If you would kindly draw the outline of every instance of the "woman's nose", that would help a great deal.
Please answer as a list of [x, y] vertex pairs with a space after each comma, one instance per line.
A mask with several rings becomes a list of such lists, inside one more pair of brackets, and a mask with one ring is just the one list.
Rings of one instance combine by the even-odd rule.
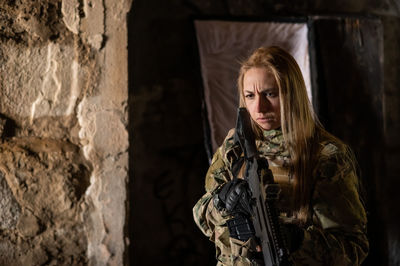
[[267, 112], [270, 105], [267, 99], [261, 95], [260, 95], [257, 100], [257, 102], [256, 111], [260, 113]]

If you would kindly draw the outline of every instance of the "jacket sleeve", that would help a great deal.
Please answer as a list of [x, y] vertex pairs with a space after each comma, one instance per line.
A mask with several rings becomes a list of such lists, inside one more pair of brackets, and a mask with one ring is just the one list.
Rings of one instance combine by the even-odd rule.
[[206, 236], [210, 237], [211, 240], [215, 242], [215, 231], [216, 227], [222, 226], [226, 223], [227, 217], [222, 213], [221, 213], [214, 208], [213, 199], [214, 196], [221, 186], [230, 180], [230, 175], [224, 162], [222, 158], [221, 149], [220, 147], [213, 157], [211, 165], [206, 175], [205, 187], [206, 193], [202, 197], [196, 204], [193, 209], [194, 220], [197, 225]]
[[359, 194], [358, 187], [359, 187], [358, 180], [351, 158], [344, 152], [339, 151], [337, 147], [332, 144], [328, 144], [323, 149], [314, 174], [316, 179], [314, 191], [312, 196], [311, 205], [313, 216], [313, 224], [305, 230], [303, 243], [299, 249], [292, 255], [296, 265], [360, 265], [367, 255], [369, 247], [368, 240], [366, 236], [366, 213]]

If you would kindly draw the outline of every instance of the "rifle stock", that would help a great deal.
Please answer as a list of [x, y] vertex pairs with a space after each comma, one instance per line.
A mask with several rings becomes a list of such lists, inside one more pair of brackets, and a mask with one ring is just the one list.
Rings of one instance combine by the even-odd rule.
[[[235, 141], [239, 142], [244, 153], [246, 164], [245, 180], [248, 182], [254, 203], [252, 206], [252, 221], [255, 231], [255, 235], [261, 246], [265, 266], [280, 266], [293, 265], [289, 260], [289, 255], [286, 243], [281, 230], [279, 220], [278, 213], [275, 205], [279, 195], [280, 189], [279, 184], [275, 183], [267, 160], [259, 157], [255, 141], [255, 137], [252, 129], [249, 115], [246, 108], [239, 108], [238, 113], [235, 136]], [[265, 190], [262, 189], [261, 182], [266, 185]]]

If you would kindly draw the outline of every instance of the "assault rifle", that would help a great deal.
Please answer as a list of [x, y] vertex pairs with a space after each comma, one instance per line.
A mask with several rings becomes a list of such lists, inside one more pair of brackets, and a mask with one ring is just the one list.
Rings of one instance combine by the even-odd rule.
[[[259, 157], [255, 141], [255, 137], [251, 127], [250, 118], [246, 108], [239, 108], [238, 113], [235, 136], [235, 142], [239, 142], [244, 154], [246, 164], [245, 175], [244, 179], [248, 182], [252, 196], [253, 203], [251, 207], [252, 211], [251, 219], [255, 230], [255, 235], [261, 246], [265, 266], [282, 266], [293, 265], [289, 260], [289, 254], [285, 239], [283, 236], [279, 221], [277, 210], [275, 205], [280, 192], [280, 188], [279, 184], [275, 183], [267, 160]], [[265, 186], [265, 192], [261, 185], [262, 182]]]

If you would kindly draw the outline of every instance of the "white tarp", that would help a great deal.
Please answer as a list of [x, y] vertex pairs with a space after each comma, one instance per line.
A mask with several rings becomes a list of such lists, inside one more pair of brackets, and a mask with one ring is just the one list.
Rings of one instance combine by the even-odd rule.
[[204, 89], [204, 95], [207, 109], [211, 140], [213, 153], [223, 141], [229, 129], [235, 127], [236, 117], [236, 112], [238, 105], [237, 82], [237, 78], [240, 65], [239, 62], [244, 60], [258, 47], [276, 45], [281, 47], [288, 51], [296, 60], [300, 67], [304, 77], [310, 99], [311, 101], [311, 89], [309, 59], [308, 40], [308, 28], [306, 23], [278, 22], [240, 22], [218, 21], [195, 21], [200, 58]]

